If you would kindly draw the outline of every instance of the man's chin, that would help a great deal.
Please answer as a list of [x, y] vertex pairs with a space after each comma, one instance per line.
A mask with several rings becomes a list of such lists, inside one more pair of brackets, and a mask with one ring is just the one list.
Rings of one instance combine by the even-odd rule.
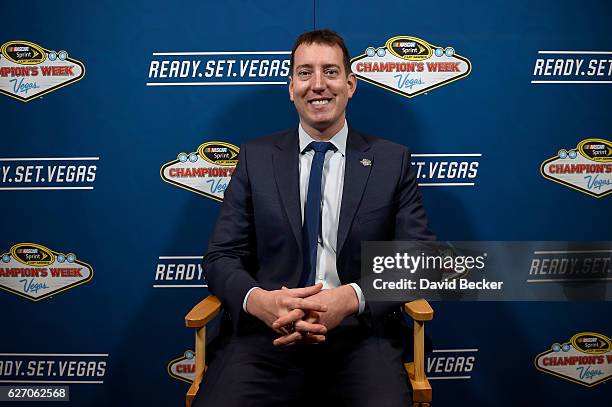
[[[338, 124], [338, 119], [333, 117], [331, 118], [318, 118], [315, 120], [305, 120], [301, 117], [302, 123], [307, 125], [310, 128], [320, 133], [325, 133]], [[342, 128], [341, 124], [338, 130]], [[344, 122], [342, 119], [342, 125]]]
[[327, 129], [331, 127], [336, 122], [331, 118], [318, 118], [315, 120], [309, 121], [309, 126], [319, 131], [322, 131]]
[[322, 121], [314, 123], [311, 127], [321, 132], [331, 127], [332, 123], [331, 121]]

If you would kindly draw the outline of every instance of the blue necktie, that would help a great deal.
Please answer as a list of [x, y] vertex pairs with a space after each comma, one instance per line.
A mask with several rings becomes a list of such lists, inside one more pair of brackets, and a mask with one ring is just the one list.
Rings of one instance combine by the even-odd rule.
[[304, 211], [303, 236], [303, 242], [304, 266], [299, 286], [301, 287], [314, 285], [316, 269], [318, 235], [321, 227], [321, 195], [322, 173], [326, 152], [331, 149], [335, 149], [334, 145], [329, 142], [311, 142], [307, 148], [316, 151], [311, 166], [306, 203]]

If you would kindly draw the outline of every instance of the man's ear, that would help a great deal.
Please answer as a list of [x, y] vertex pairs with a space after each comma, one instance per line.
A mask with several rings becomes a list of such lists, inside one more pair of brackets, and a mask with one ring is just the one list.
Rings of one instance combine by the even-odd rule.
[[288, 87], [290, 99], [293, 103], [294, 100], [293, 93], [293, 83], [292, 76], [289, 76], [289, 85]]
[[351, 72], [348, 76], [347, 78], [348, 96], [349, 100], [353, 95], [356, 90], [357, 84], [357, 79], [355, 74]]

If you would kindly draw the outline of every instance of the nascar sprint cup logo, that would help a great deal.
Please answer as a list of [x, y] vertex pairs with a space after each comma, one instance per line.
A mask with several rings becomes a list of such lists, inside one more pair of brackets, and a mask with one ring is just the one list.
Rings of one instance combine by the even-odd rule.
[[351, 59], [351, 68], [358, 78], [391, 91], [410, 98], [468, 76], [471, 70], [471, 64], [468, 59], [456, 53], [454, 48], [449, 46], [444, 47], [432, 45], [421, 39], [409, 36], [396, 36], [388, 40], [384, 46], [378, 47], [368, 47], [363, 54]]
[[93, 270], [90, 265], [78, 259], [74, 253], [61, 253], [38, 244], [30, 243], [20, 243], [15, 245], [8, 251], [2, 254], [0, 262], [0, 288], [17, 295], [36, 301], [46, 298], [52, 295], [75, 287], [91, 280], [93, 276]]
[[554, 343], [549, 350], [539, 354], [535, 359], [535, 367], [540, 371], [589, 387], [606, 382], [612, 375], [612, 341], [605, 335], [592, 332], [583, 332], [574, 335], [569, 341], [562, 344]]
[[612, 192], [612, 142], [601, 139], [592, 138], [581, 141], [575, 149], [560, 149], [557, 155], [546, 160], [541, 164], [540, 171], [545, 178], [597, 198], [604, 197]]
[[239, 148], [232, 144], [223, 142], [206, 142], [198, 147], [196, 152], [187, 153], [181, 152], [176, 159], [163, 165], [160, 171], [161, 178], [166, 182], [218, 201], [222, 201], [224, 194], [238, 161]]
[[27, 41], [10, 41], [3, 44], [0, 48], [0, 93], [25, 102], [80, 80], [84, 76], [85, 70], [84, 65], [76, 59], [69, 57], [68, 52], [64, 50], [56, 51], [47, 49]]
[[195, 353], [191, 350], [186, 350], [182, 356], [172, 360], [168, 363], [167, 368], [167, 372], [170, 376], [174, 378], [188, 383], [192, 383], [195, 378]]

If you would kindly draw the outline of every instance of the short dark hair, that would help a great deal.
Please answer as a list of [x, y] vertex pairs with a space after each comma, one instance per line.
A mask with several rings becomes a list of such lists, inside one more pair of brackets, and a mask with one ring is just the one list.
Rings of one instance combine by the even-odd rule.
[[342, 50], [344, 67], [347, 77], [351, 72], [350, 55], [343, 39], [339, 34], [334, 31], [327, 29], [322, 29], [320, 30], [316, 30], [303, 33], [296, 39], [292, 49], [290, 61], [290, 76], [293, 75], [295, 53], [298, 47], [303, 44], [309, 45], [314, 43], [332, 46], [337, 45]]

